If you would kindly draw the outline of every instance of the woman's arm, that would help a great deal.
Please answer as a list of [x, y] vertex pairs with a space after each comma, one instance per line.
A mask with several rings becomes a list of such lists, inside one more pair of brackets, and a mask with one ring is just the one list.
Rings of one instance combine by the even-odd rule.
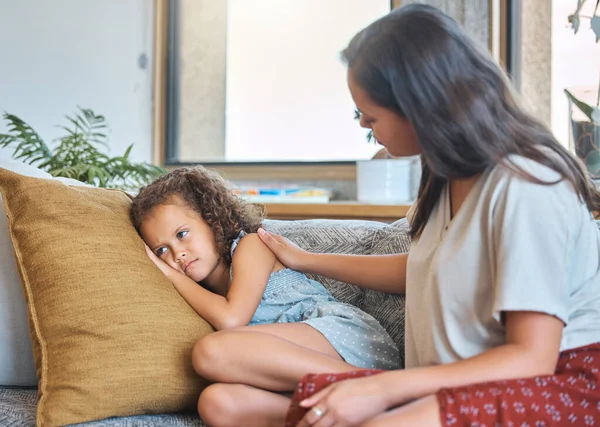
[[157, 265], [171, 282], [179, 293], [194, 310], [217, 330], [223, 330], [248, 325], [260, 302], [270, 275], [275, 263], [275, 256], [260, 240], [256, 234], [251, 234], [244, 237], [239, 243], [232, 261], [233, 269], [235, 273], [226, 297], [216, 294], [200, 286], [186, 275], [170, 267], [154, 254], [151, 250], [147, 249], [148, 254]]
[[405, 293], [406, 269], [408, 253], [389, 255], [356, 255], [334, 254], [317, 254], [308, 252], [281, 236], [261, 230], [257, 233], [261, 239], [282, 263], [290, 268], [305, 272], [317, 274], [360, 286], [380, 291], [394, 293]]
[[[392, 371], [371, 376], [335, 383], [299, 403], [303, 407], [312, 407], [327, 408], [329, 421], [338, 422], [342, 425], [347, 425], [343, 420], [365, 420], [385, 411], [416, 399], [431, 395], [443, 388], [457, 387], [484, 382], [523, 378], [541, 375], [552, 375], [555, 371], [558, 357], [563, 326], [562, 322], [553, 316], [534, 312], [506, 312], [507, 343], [471, 358], [450, 364], [421, 368]], [[307, 418], [311, 416], [309, 411], [301, 425], [306, 425]], [[369, 402], [368, 408], [355, 402]]]
[[554, 316], [536, 312], [506, 312], [507, 343], [503, 345], [462, 361], [444, 365], [398, 371], [382, 374], [378, 386], [385, 395], [388, 407], [393, 407], [408, 401], [435, 393], [442, 388], [457, 387], [483, 382], [514, 379], [554, 374], [557, 363], [564, 324]]
[[405, 293], [406, 269], [408, 253], [388, 255], [358, 255], [336, 254], [309, 254], [304, 268], [305, 272], [318, 274], [348, 283], [384, 292], [395, 293]]

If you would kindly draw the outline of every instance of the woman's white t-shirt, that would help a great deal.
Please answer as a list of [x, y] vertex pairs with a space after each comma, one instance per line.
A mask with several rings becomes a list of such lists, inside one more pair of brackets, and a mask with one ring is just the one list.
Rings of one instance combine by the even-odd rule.
[[[565, 324], [560, 349], [564, 351], [600, 341], [600, 233], [590, 212], [580, 200], [571, 185], [565, 180], [553, 185], [544, 185], [529, 181], [504, 164], [498, 164], [480, 176], [455, 216], [451, 219], [448, 188], [444, 190], [420, 237], [413, 241], [408, 257], [406, 291], [406, 367], [411, 368], [452, 362], [471, 357], [505, 343], [505, 329], [501, 321], [501, 313], [505, 311], [530, 311], [546, 313], [555, 316]], [[534, 161], [514, 155], [510, 161], [544, 182], [555, 182], [560, 178], [556, 172]]]

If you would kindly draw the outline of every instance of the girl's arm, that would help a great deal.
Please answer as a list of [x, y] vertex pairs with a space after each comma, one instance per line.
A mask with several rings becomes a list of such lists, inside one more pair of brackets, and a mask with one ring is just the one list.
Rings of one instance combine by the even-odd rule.
[[317, 254], [307, 252], [283, 237], [261, 230], [258, 234], [262, 240], [283, 264], [293, 269], [309, 273], [318, 274], [348, 283], [384, 292], [397, 293], [405, 293], [406, 269], [408, 254], [378, 255]]
[[[435, 393], [442, 388], [458, 387], [482, 382], [515, 379], [554, 374], [557, 363], [564, 324], [554, 316], [536, 312], [506, 312], [507, 343], [473, 357], [454, 363], [382, 374], [377, 387], [385, 398], [388, 408]], [[373, 376], [373, 380], [380, 376]]]
[[275, 257], [272, 253], [260, 240], [254, 233], [244, 237], [239, 243], [233, 258], [233, 269], [235, 273], [226, 297], [214, 293], [203, 288], [186, 275], [172, 268], [154, 254], [151, 250], [147, 249], [148, 254], [170, 281], [185, 300], [197, 313], [217, 330], [223, 330], [248, 325], [260, 302], [270, 275], [275, 263]]
[[227, 296], [229, 311], [225, 324], [226, 328], [231, 328], [248, 325], [261, 301], [270, 276], [273, 271], [276, 259], [274, 255], [255, 233], [247, 235], [241, 239], [235, 251], [232, 262], [233, 276]]

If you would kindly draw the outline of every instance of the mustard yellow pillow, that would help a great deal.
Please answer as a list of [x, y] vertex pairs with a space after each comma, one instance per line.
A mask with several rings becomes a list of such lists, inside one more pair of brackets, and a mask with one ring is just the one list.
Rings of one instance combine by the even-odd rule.
[[146, 255], [143, 244], [127, 217], [131, 199], [121, 191], [82, 187], [70, 187], [55, 180], [26, 177], [0, 168], [0, 189], [8, 217], [9, 227], [30, 317], [29, 322], [39, 383], [38, 426], [55, 426], [144, 413], [169, 413], [195, 407], [199, 394], [206, 383], [193, 372], [190, 355], [194, 342], [212, 331], [211, 327], [194, 312]]

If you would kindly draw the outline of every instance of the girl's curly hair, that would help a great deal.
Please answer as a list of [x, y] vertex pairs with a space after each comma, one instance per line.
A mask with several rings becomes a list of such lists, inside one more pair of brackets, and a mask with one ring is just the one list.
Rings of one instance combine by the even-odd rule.
[[227, 265], [231, 265], [231, 246], [233, 241], [242, 230], [249, 233], [254, 233], [261, 226], [264, 216], [264, 207], [260, 205], [247, 203], [233, 194], [226, 181], [215, 172], [210, 171], [201, 166], [179, 167], [160, 177], [148, 185], [141, 188], [137, 196], [133, 197], [130, 212], [130, 218], [138, 234], [142, 223], [157, 205], [170, 204], [173, 197], [179, 197], [192, 209], [197, 212], [212, 230], [218, 252]]

